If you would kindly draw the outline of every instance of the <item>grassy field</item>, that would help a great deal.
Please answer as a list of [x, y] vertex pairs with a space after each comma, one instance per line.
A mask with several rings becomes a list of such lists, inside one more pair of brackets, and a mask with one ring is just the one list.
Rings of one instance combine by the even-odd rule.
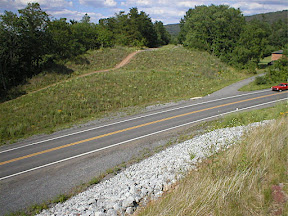
[[[197, 170], [191, 172], [160, 199], [150, 203], [147, 207], [142, 209], [138, 212], [137, 216], [151, 215], [194, 215], [192, 216], [201, 215], [250, 215], [260, 216], [267, 215], [287, 215], [288, 209], [288, 203], [286, 199], [288, 194], [288, 172], [287, 168], [288, 154], [288, 127], [287, 123], [288, 117], [288, 104], [284, 103], [273, 108], [234, 115], [223, 118], [222, 123], [214, 122], [210, 127], [232, 126], [246, 123], [252, 121], [251, 116], [259, 116], [255, 118], [267, 117], [268, 113], [278, 116], [276, 121], [264, 127], [248, 132], [244, 137], [241, 142], [226, 151], [214, 155], [200, 164]], [[286, 112], [279, 112], [279, 110], [286, 110]]]
[[[254, 82], [251, 82], [251, 83], [239, 89], [239, 91], [253, 91], [267, 89], [272, 87], [274, 85], [272, 84], [264, 84], [258, 85]], [[277, 84], [276, 82], [275, 85]]]
[[271, 55], [266, 57], [265, 58], [260, 60], [259, 65], [262, 66], [260, 65], [267, 66], [268, 63], [272, 61], [272, 56]]
[[60, 61], [60, 64], [52, 69], [48, 71], [44, 71], [40, 74], [28, 80], [26, 84], [18, 88], [25, 92], [29, 93], [57, 82], [65, 80], [87, 73], [100, 70], [113, 68], [120, 62], [129, 54], [137, 50], [135, 48], [121, 47], [114, 48], [108, 48], [96, 50], [91, 50], [87, 52], [88, 53], [78, 57], [72, 61], [72, 60], [65, 63]]
[[[155, 50], [139, 53], [128, 65], [123, 68], [105, 73], [99, 73], [91, 75], [87, 77], [72, 79], [36, 93], [28, 94], [16, 99], [0, 104], [0, 116], [1, 120], [0, 131], [0, 140], [1, 144], [16, 140], [20, 138], [25, 138], [35, 134], [48, 133], [80, 123], [125, 111], [129, 108], [134, 107], [139, 108], [154, 104], [187, 99], [198, 96], [203, 96], [213, 92], [250, 75], [236, 71], [222, 63], [216, 58], [204, 52], [187, 50], [182, 47], [170, 46]], [[44, 84], [28, 86], [25, 89], [31, 91], [46, 85], [51, 82], [45, 81]], [[78, 69], [73, 69], [75, 71], [89, 71], [86, 66], [78, 65]], [[97, 66], [93, 66], [93, 70], [99, 69], [110, 65], [99, 63]], [[85, 58], [90, 59], [90, 65], [94, 65], [92, 56], [86, 56]], [[106, 58], [105, 62], [110, 62]], [[68, 66], [73, 68], [75, 65]], [[113, 59], [116, 57], [111, 55]]]

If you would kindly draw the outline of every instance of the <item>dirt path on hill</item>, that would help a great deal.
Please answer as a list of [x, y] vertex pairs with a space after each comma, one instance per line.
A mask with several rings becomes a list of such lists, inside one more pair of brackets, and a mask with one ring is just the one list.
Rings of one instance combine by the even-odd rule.
[[70, 78], [73, 79], [79, 77], [85, 77], [96, 73], [103, 72], [107, 72], [109, 71], [118, 69], [128, 64], [134, 56], [140, 52], [144, 51], [146, 50], [140, 50], [136, 51], [132, 53], [131, 53], [124, 59], [118, 64], [113, 68], [100, 70], [91, 72], [89, 73], [83, 74], [76, 77]]
[[95, 71], [88, 73], [73, 77], [66, 80], [55, 83], [42, 88], [28, 93], [24, 95], [32, 94], [46, 89], [57, 85], [61, 83], [63, 83], [80, 77], [84, 77], [89, 76], [96, 73], [104, 72], [108, 72], [112, 70], [112, 71], [120, 68], [128, 64], [135, 55], [141, 52], [146, 51], [144, 50], [139, 50], [134, 52], [129, 54], [129, 55], [113, 68], [108, 69], [104, 69]]

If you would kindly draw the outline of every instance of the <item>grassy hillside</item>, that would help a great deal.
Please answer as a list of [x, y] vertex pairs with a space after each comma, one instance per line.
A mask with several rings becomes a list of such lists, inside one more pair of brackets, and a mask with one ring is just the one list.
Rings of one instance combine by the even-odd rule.
[[[153, 104], [192, 98], [198, 96], [204, 96], [232, 83], [249, 76], [249, 75], [237, 72], [223, 64], [216, 58], [204, 52], [194, 51], [190, 51], [181, 47], [169, 46], [156, 50], [139, 53], [127, 66], [121, 69], [104, 73], [99, 73], [91, 75], [87, 77], [72, 79], [68, 81], [38, 92], [22, 96], [22, 97], [0, 104], [0, 116], [1, 120], [0, 131], [0, 139], [1, 143], [22, 138], [28, 137], [34, 134], [44, 133], [48, 133], [80, 123], [125, 111], [130, 107], [144, 107]], [[78, 73], [83, 73], [80, 69]]]
[[28, 80], [26, 84], [18, 87], [18, 88], [27, 93], [37, 90], [57, 82], [65, 80], [87, 73], [94, 71], [112, 68], [116, 66], [120, 62], [129, 54], [135, 51], [135, 48], [121, 47], [114, 48], [108, 48], [96, 50], [90, 50], [85, 54], [65, 63], [62, 62], [57, 66], [52, 69], [44, 71], [40, 74]]
[[[242, 141], [225, 152], [219, 153], [209, 158], [200, 164], [197, 170], [191, 172], [160, 199], [151, 203], [137, 214], [139, 216], [149, 215], [153, 216], [160, 215], [248, 215], [253, 215], [257, 216], [268, 215], [285, 215], [288, 211], [288, 171], [287, 167], [288, 153], [288, 127], [287, 123], [288, 117], [288, 112], [278, 112], [280, 109], [274, 108], [268, 112], [274, 112], [278, 117], [276, 121], [264, 127], [248, 132]], [[232, 118], [224, 118], [225, 123], [231, 122], [234, 127], [235, 120], [248, 119], [251, 114], [247, 116], [241, 114], [237, 114], [239, 118], [232, 116]], [[254, 111], [252, 116], [259, 115], [259, 111]], [[283, 108], [287, 111], [287, 104], [282, 104]]]

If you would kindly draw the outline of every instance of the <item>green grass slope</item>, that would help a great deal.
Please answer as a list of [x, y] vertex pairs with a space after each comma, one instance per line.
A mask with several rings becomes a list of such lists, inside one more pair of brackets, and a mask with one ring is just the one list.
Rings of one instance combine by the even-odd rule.
[[119, 47], [113, 48], [108, 48], [96, 50], [91, 50], [87, 52], [87, 53], [67, 62], [61, 62], [57, 66], [45, 71], [45, 70], [40, 74], [28, 80], [26, 84], [18, 87], [22, 91], [29, 93], [45, 87], [58, 82], [82, 75], [88, 73], [95, 71], [112, 68], [116, 66], [120, 62], [129, 54], [135, 51], [135, 48]]
[[[194, 51], [190, 51], [182, 47], [168, 46], [157, 50], [142, 52], [137, 55], [128, 65], [118, 70], [102, 73], [95, 74], [85, 77], [72, 79], [46, 89], [0, 104], [0, 141], [2, 144], [6, 142], [28, 137], [35, 134], [48, 133], [80, 123], [125, 111], [130, 107], [143, 107], [154, 104], [187, 99], [197, 96], [204, 96], [232, 83], [249, 76], [249, 75], [237, 72], [223, 64], [216, 58], [204, 52]], [[82, 69], [79, 69], [79, 73], [82, 73]]]

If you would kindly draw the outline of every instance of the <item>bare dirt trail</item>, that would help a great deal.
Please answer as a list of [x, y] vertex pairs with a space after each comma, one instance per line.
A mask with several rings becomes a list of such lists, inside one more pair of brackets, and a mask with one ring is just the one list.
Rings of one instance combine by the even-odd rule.
[[88, 73], [73, 77], [69, 79], [59, 82], [52, 84], [37, 90], [28, 93], [25, 95], [30, 94], [32, 94], [46, 89], [57, 85], [63, 83], [80, 77], [84, 77], [97, 73], [105, 72], [109, 72], [109, 71], [118, 69], [128, 64], [134, 56], [140, 52], [146, 51], [144, 50], [138, 50], [134, 52], [129, 54], [129, 55], [113, 68], [100, 70], [95, 71]]

